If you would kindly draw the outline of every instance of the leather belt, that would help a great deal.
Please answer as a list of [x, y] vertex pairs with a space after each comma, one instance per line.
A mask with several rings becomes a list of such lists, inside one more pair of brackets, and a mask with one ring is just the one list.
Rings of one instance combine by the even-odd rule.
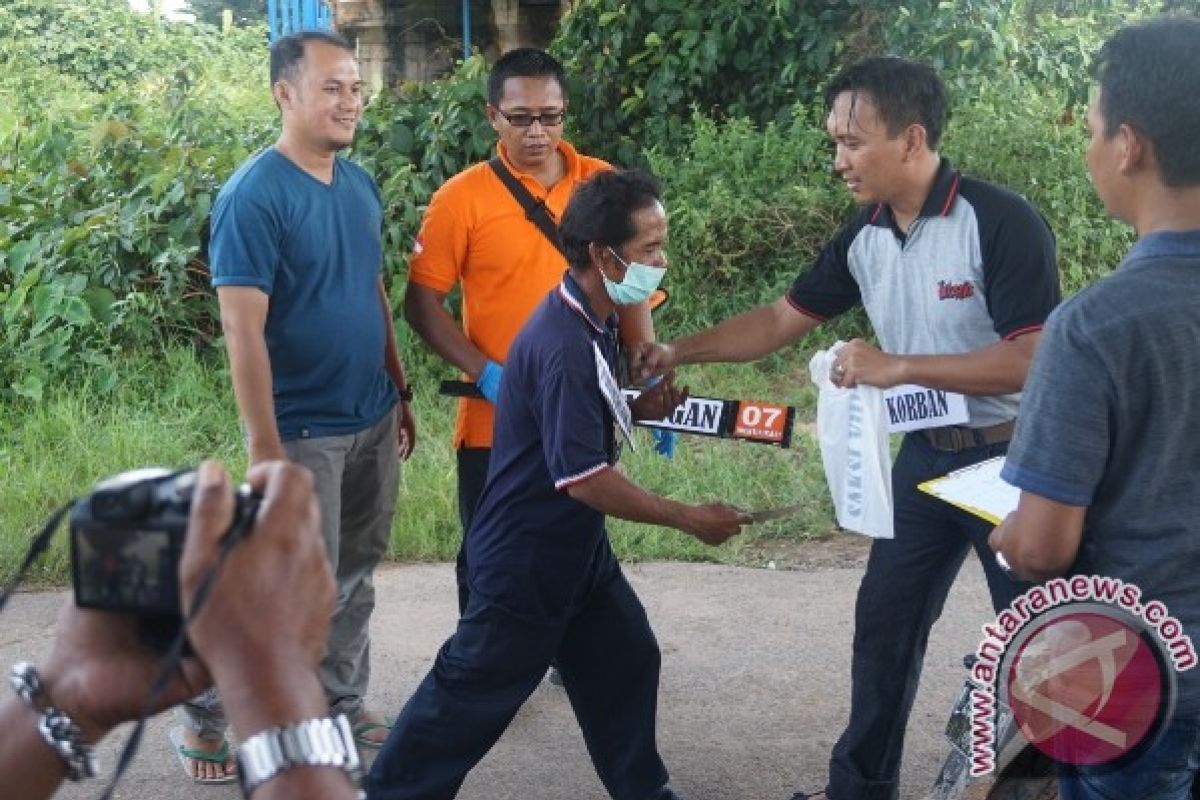
[[1003, 443], [1011, 439], [1015, 426], [1015, 419], [1002, 423], [984, 428], [971, 428], [964, 426], [946, 426], [916, 431], [921, 435], [937, 450], [947, 452], [957, 452], [975, 447], [985, 446]]

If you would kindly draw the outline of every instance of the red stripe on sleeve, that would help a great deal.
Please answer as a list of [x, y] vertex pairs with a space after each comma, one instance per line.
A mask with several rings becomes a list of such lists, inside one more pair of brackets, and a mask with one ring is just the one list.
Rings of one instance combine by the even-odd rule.
[[828, 317], [823, 316], [812, 311], [800, 305], [794, 301], [790, 295], [784, 295], [787, 301], [795, 310], [820, 322], [824, 322], [828, 320]]
[[1042, 330], [1043, 325], [1040, 324], [1023, 327], [1002, 337], [1006, 341], [1012, 341], [1024, 335], [1040, 331]]

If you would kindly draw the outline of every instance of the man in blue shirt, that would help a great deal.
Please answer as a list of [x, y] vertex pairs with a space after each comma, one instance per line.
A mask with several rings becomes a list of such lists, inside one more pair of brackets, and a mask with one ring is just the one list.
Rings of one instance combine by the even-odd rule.
[[[1140, 589], [1142, 603], [1164, 605], [1186, 638], [1200, 635], [1200, 595], [1197, 591], [1196, 554], [1200, 537], [1200, 314], [1200, 107], [1195, 92], [1200, 79], [1200, 19], [1172, 17], [1122, 29], [1100, 51], [1099, 89], [1089, 109], [1087, 166], [1097, 192], [1110, 214], [1134, 227], [1140, 238], [1114, 273], [1070, 298], [1050, 317], [1030, 372], [1022, 412], [1002, 476], [1022, 490], [1017, 510], [992, 533], [991, 542], [1018, 574], [1040, 580], [1068, 572], [1113, 577]], [[1190, 640], [1191, 664], [1179, 663], [1176, 705], [1159, 740], [1123, 763], [1061, 767], [1060, 795], [1065, 800], [1115, 798], [1178, 800], [1190, 798], [1200, 759], [1200, 674]], [[1113, 705], [1138, 702], [1116, 692], [1083, 710], [1099, 717]], [[1171, 636], [1166, 622], [1158, 630], [1164, 638]]]
[[[365, 171], [336, 154], [351, 143], [362, 110], [361, 83], [351, 46], [338, 36], [308, 32], [282, 38], [271, 49], [271, 83], [282, 118], [282, 132], [275, 145], [245, 162], [223, 187], [212, 212], [211, 268], [220, 306], [234, 390], [246, 433], [251, 464], [284, 459], [300, 463], [313, 472], [322, 518], [322, 531], [337, 583], [337, 603], [320, 677], [332, 711], [348, 715], [361, 745], [378, 747], [386, 733], [380, 720], [363, 706], [369, 675], [368, 624], [375, 600], [371, 574], [387, 549], [398, 486], [399, 458], [409, 456], [416, 437], [405, 376], [395, 345], [390, 308], [380, 274], [382, 209], [376, 185]], [[185, 707], [178, 746], [196, 779], [207, 782], [228, 780], [231, 772], [219, 703], [210, 693]]]
[[605, 531], [605, 515], [676, 528], [715, 546], [738, 532], [747, 515], [725, 504], [686, 505], [647, 492], [626, 478], [617, 465], [622, 439], [628, 439], [630, 419], [658, 419], [671, 412], [684, 398], [669, 376], [627, 406], [613, 377], [617, 350], [616, 306], [643, 303], [666, 271], [667, 222], [655, 180], [639, 172], [600, 172], [579, 187], [565, 210], [560, 229], [571, 268], [534, 312], [509, 350], [501, 384], [488, 478], [467, 538], [470, 598], [455, 633], [443, 646], [431, 670], [406, 705], [366, 782], [372, 800], [441, 800], [454, 797], [469, 770], [488, 752], [536, 686], [553, 658], [556, 662], [598, 774], [614, 800], [668, 800], [675, 797], [656, 746], [655, 725], [660, 654], [643, 608], [614, 558]]

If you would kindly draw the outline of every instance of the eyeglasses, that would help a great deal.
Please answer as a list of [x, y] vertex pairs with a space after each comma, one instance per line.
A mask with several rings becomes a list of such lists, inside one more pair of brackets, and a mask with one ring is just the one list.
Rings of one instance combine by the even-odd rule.
[[510, 125], [519, 128], [527, 128], [532, 126], [536, 120], [544, 127], [554, 127], [562, 124], [565, 117], [565, 110], [543, 112], [537, 115], [524, 112], [507, 113], [497, 108], [497, 112], [508, 121]]

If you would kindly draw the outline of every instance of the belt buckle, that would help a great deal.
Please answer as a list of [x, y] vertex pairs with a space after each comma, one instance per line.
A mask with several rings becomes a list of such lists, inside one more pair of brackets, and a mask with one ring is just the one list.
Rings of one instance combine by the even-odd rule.
[[927, 441], [939, 452], [956, 453], [973, 445], [967, 440], [971, 438], [969, 429], [964, 429], [957, 426], [942, 426], [940, 427], [927, 429], [923, 432]]
[[957, 426], [953, 426], [947, 429], [951, 435], [951, 452], [957, 453], [976, 445], [973, 429]]

